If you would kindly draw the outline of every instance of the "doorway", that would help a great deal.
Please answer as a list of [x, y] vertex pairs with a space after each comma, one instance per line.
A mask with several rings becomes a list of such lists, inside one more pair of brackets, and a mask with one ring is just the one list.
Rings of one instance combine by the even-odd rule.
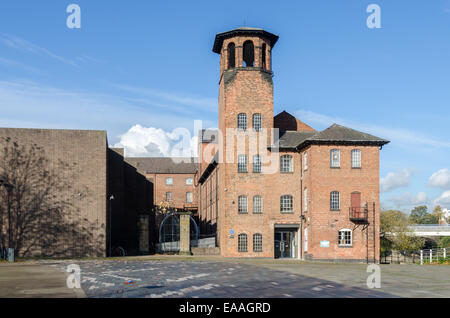
[[274, 240], [275, 258], [295, 258], [296, 252], [296, 239], [297, 229], [276, 229], [275, 232]]

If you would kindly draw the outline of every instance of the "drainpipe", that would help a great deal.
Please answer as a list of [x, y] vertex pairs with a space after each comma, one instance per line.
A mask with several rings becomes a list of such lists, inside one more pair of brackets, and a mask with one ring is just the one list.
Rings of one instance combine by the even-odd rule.
[[304, 259], [303, 254], [303, 217], [304, 219], [303, 212], [303, 189], [302, 185], [303, 177], [303, 158], [301, 153], [299, 150], [300, 156], [300, 245], [299, 243], [300, 249], [300, 259], [302, 260]]

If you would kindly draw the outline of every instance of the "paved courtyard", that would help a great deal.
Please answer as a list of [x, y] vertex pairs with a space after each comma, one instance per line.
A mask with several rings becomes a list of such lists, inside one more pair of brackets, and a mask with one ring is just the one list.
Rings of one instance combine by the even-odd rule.
[[[88, 297], [147, 297], [151, 298], [166, 297], [225, 297], [229, 298], [240, 297], [336, 297], [396, 297], [396, 296], [365, 287], [365, 278], [360, 287], [343, 284], [317, 278], [251, 264], [246, 264], [238, 262], [214, 261], [148, 260], [150, 261], [88, 261], [80, 262], [82, 288]], [[62, 270], [71, 262], [62, 262], [62, 263], [46, 264]]]

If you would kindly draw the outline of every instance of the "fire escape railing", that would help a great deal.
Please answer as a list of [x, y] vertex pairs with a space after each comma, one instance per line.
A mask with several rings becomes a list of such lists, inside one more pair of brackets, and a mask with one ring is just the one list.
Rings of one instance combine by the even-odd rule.
[[366, 222], [368, 221], [369, 208], [366, 206], [364, 207], [350, 207], [349, 210], [349, 218], [351, 221]]

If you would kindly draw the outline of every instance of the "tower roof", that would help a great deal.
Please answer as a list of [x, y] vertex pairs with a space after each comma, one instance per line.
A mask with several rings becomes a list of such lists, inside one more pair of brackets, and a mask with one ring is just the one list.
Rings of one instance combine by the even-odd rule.
[[241, 27], [236, 29], [229, 31], [217, 34], [215, 40], [213, 47], [213, 52], [220, 54], [223, 43], [224, 40], [231, 37], [246, 35], [249, 36], [258, 36], [267, 38], [270, 42], [270, 46], [273, 47], [278, 40], [279, 37], [276, 35], [266, 31], [260, 28], [246, 27]]

